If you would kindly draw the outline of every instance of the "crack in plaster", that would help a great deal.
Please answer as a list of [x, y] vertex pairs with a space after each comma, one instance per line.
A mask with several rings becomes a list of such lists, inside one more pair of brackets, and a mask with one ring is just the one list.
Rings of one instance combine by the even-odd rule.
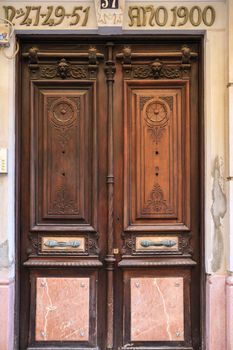
[[10, 268], [13, 264], [14, 261], [12, 260], [11, 262], [9, 259], [9, 249], [8, 240], [6, 240], [0, 244], [0, 271], [4, 269], [6, 269]]
[[221, 222], [225, 215], [227, 210], [227, 203], [226, 196], [223, 189], [223, 178], [221, 172], [222, 159], [217, 156], [215, 159], [212, 174], [213, 178], [212, 197], [213, 202], [211, 208], [211, 212], [214, 224], [214, 232], [212, 254], [211, 266], [213, 273], [219, 270], [221, 266], [223, 254], [224, 246], [222, 228], [222, 224]]

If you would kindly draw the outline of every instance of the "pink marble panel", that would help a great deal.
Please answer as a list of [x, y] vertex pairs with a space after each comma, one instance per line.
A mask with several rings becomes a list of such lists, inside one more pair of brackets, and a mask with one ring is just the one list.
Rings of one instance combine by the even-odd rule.
[[221, 350], [226, 349], [226, 308], [225, 285], [225, 281], [226, 277], [222, 275], [207, 276], [207, 291], [206, 304], [207, 302], [206, 311], [206, 323], [207, 321], [206, 330], [206, 337], [207, 335], [206, 344], [206, 350]]
[[227, 350], [233, 350], [233, 276], [228, 276], [226, 282], [226, 299], [227, 321], [226, 329], [227, 331]]
[[0, 279], [0, 335], [0, 350], [13, 350], [14, 334], [14, 281], [7, 279]]
[[37, 278], [36, 287], [36, 334], [35, 336], [37, 341], [87, 341], [89, 338], [89, 278]]
[[179, 277], [175, 278], [171, 277], [165, 278], [131, 278], [131, 341], [179, 341], [184, 340], [184, 317], [183, 278]]

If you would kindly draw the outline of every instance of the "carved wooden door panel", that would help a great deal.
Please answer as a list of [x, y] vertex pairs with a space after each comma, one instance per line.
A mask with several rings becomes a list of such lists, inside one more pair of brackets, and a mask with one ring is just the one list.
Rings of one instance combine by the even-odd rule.
[[163, 42], [159, 41], [116, 38], [110, 43], [105, 39], [75, 38], [71, 40], [22, 38], [20, 82], [21, 110], [19, 121], [20, 197], [19, 271], [20, 281], [20, 312], [19, 349], [139, 349], [200, 349], [200, 236], [201, 224], [199, 131], [200, 125], [198, 57], [201, 45], [197, 39]]

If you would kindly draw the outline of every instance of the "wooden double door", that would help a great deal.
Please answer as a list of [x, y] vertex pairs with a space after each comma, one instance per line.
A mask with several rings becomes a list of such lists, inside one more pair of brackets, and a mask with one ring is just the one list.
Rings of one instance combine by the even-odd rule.
[[200, 296], [201, 272], [200, 252], [201, 232], [201, 164], [200, 149], [201, 121], [200, 76], [201, 44], [199, 39], [182, 37], [176, 40], [163, 38], [102, 38], [78, 37], [58, 39], [21, 36], [20, 40], [21, 48], [19, 63], [19, 97], [20, 103], [18, 123], [19, 193], [19, 349], [95, 349], [134, 350], [171, 349], [196, 350], [201, 348]]

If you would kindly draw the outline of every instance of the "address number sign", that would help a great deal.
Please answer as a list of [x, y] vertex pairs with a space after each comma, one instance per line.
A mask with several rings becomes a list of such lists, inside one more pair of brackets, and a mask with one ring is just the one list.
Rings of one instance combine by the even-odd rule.
[[118, 9], [119, 7], [119, 0], [100, 0], [100, 5], [101, 9]]

